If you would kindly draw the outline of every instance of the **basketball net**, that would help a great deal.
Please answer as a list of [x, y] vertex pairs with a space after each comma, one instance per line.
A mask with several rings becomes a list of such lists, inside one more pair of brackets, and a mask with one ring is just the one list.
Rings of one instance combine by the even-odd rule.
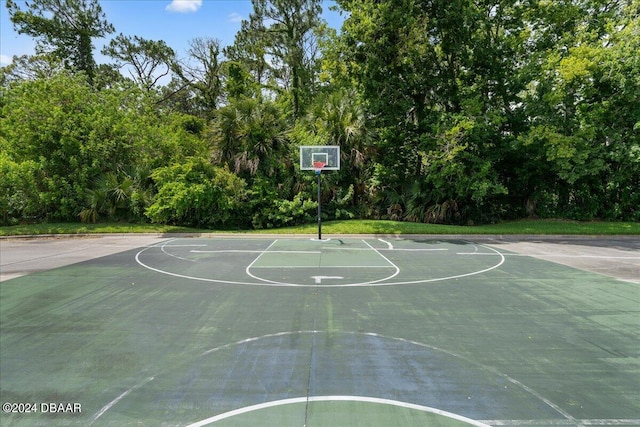
[[315, 173], [319, 175], [324, 167], [326, 166], [326, 163], [321, 161], [314, 161], [313, 164], [315, 172]]

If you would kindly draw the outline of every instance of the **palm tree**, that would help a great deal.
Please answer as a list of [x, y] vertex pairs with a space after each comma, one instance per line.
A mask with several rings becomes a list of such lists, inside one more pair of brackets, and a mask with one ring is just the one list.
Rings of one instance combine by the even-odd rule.
[[340, 174], [341, 184], [345, 186], [353, 185], [354, 189], [352, 203], [356, 207], [361, 203], [361, 198], [367, 191], [366, 186], [368, 167], [372, 159], [373, 150], [370, 133], [367, 128], [365, 111], [355, 91], [342, 88], [319, 98], [319, 102], [315, 104], [311, 111], [309, 119], [317, 132], [326, 135], [328, 139], [328, 144], [341, 146], [341, 164], [346, 166]]
[[215, 114], [210, 130], [210, 136], [213, 148], [212, 155], [214, 163], [226, 165], [231, 170], [238, 174], [247, 174], [251, 177], [256, 175], [259, 170], [266, 175], [271, 175], [275, 166], [281, 159], [280, 155], [284, 147], [283, 124], [281, 119], [282, 115], [273, 103], [242, 97], [233, 100], [230, 104], [218, 110]]

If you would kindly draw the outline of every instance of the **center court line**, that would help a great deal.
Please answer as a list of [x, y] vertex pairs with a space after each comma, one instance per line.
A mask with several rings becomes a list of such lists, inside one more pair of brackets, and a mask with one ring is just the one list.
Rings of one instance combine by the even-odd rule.
[[471, 360], [466, 357], [450, 351], [415, 341], [402, 338], [388, 337], [384, 335], [375, 333], [363, 333], [366, 335], [380, 337], [384, 337], [402, 342], [405, 342], [424, 347], [441, 351], [452, 356], [481, 367], [481, 368], [500, 376], [508, 381], [524, 390], [547, 405], [565, 418], [565, 422], [568, 421], [574, 425], [580, 427], [584, 427], [584, 425], [562, 408], [528, 386], [504, 373], [501, 372], [494, 368]]
[[[568, 421], [575, 426], [584, 427], [587, 425], [608, 425], [606, 424], [588, 424], [588, 422], [583, 423], [582, 420], [577, 419], [564, 410], [558, 405], [554, 403], [536, 391], [519, 381], [494, 367], [475, 361], [455, 352], [425, 343], [404, 338], [389, 336], [373, 332], [363, 332], [347, 331], [340, 332], [334, 331], [331, 333], [340, 333], [350, 335], [359, 335], [385, 339], [409, 344], [443, 353], [492, 373], [510, 382], [520, 388], [545, 404], [564, 417], [564, 424]], [[307, 334], [328, 333], [325, 331], [311, 330], [286, 331], [249, 338], [210, 349], [202, 353], [202, 357], [223, 349], [227, 349], [234, 346], [271, 338], [301, 334]], [[193, 424], [187, 427], [203, 426], [207, 424]], [[304, 403], [307, 398], [302, 398]]]

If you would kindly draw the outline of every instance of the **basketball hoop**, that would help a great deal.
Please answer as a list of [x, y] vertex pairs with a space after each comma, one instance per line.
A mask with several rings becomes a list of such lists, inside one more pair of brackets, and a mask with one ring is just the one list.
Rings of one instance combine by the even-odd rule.
[[317, 192], [318, 224], [318, 240], [322, 241], [322, 210], [321, 206], [322, 196], [321, 192], [322, 186], [322, 171], [336, 171], [340, 170], [340, 146], [336, 145], [318, 145], [316, 146], [300, 146], [300, 170], [313, 170], [317, 178]]
[[320, 175], [323, 169], [326, 165], [326, 163], [322, 161], [314, 161], [313, 163], [313, 167], [315, 171], [316, 175]]

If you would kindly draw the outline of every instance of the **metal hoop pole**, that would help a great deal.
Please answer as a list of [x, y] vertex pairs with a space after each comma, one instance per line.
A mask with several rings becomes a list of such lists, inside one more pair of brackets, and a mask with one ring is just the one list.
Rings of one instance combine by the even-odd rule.
[[317, 169], [319, 170], [316, 170], [317, 180], [317, 185], [318, 187], [317, 192], [318, 214], [318, 240], [322, 240], [322, 231], [321, 208], [321, 169]]

